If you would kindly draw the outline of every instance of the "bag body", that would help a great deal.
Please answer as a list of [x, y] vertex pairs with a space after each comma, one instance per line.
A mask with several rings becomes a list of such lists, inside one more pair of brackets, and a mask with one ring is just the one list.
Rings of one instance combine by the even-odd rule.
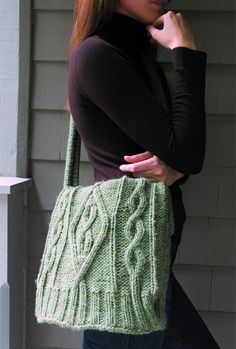
[[[51, 323], [74, 330], [92, 329], [129, 334], [143, 334], [165, 329], [167, 321], [166, 314], [166, 295], [170, 272], [171, 257], [170, 253], [171, 243], [171, 235], [174, 231], [174, 223], [172, 202], [169, 188], [162, 182], [152, 182], [143, 177], [133, 178], [124, 175], [120, 178], [97, 182], [88, 186], [66, 184], [57, 197], [55, 205], [50, 218], [49, 227], [39, 271], [36, 281], [35, 315], [38, 323]], [[70, 166], [67, 158], [66, 172]]]

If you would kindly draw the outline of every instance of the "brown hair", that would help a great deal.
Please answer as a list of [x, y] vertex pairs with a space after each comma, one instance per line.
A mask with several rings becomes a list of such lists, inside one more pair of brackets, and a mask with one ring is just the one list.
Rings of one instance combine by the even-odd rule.
[[[74, 16], [74, 24], [73, 24], [71, 37], [69, 42], [68, 53], [68, 64], [69, 62], [72, 51], [82, 43], [88, 36], [92, 35], [95, 30], [104, 26], [108, 22], [112, 15], [115, 10], [115, 6], [118, 0], [75, 0], [74, 3], [73, 18]], [[69, 101], [67, 95], [66, 107], [66, 111], [70, 113]]]

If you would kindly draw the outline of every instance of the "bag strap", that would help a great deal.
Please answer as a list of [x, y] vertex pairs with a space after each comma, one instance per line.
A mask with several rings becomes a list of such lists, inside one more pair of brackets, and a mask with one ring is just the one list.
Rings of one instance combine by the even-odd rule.
[[64, 177], [63, 188], [65, 188], [69, 186], [78, 186], [79, 184], [79, 171], [80, 163], [81, 143], [81, 139], [73, 119], [72, 115], [70, 113], [69, 131], [66, 154], [65, 166]]

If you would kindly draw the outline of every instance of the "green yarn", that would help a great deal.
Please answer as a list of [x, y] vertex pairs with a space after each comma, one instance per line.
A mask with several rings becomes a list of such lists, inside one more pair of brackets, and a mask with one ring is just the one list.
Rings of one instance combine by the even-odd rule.
[[143, 334], [165, 329], [167, 320], [166, 315], [166, 295], [170, 271], [170, 237], [174, 230], [173, 210], [169, 188], [162, 182], [152, 182], [143, 177], [131, 178], [125, 175], [120, 178], [97, 182], [92, 185], [84, 186], [78, 185], [78, 160], [77, 171], [73, 168], [75, 156], [71, 155], [75, 146], [80, 149], [75, 141], [76, 135], [75, 126], [71, 117], [65, 170], [64, 185], [56, 200], [55, 206], [52, 212], [49, 227], [39, 271], [36, 281], [35, 315], [38, 323], [49, 323], [77, 330], [92, 329], [129, 334]]

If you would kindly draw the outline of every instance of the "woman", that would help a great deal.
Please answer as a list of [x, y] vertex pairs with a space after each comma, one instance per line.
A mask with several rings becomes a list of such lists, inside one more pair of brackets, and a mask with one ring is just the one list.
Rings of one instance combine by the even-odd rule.
[[[154, 181], [162, 181], [171, 189], [175, 223], [175, 231], [172, 237], [172, 264], [173, 264], [186, 216], [179, 185], [184, 183], [191, 174], [196, 174], [201, 171], [205, 154], [205, 112], [204, 105], [206, 53], [197, 50], [192, 33], [181, 13], [170, 11], [162, 15], [163, 8], [167, 5], [168, 0], [79, 0], [75, 6], [75, 21], [69, 49], [70, 57], [68, 75], [68, 106], [87, 151], [90, 163], [93, 167], [96, 181], [118, 178], [126, 174], [135, 177], [142, 176]], [[83, 349], [116, 348], [146, 348], [189, 348], [204, 349], [219, 348], [203, 321], [175, 278], [172, 271], [168, 291], [168, 325], [166, 331], [158, 331], [143, 335], [129, 335], [89, 329], [84, 330]], [[174, 71], [175, 87], [172, 107], [168, 84], [160, 65], [156, 61], [157, 46], [160, 44], [171, 51]]]

